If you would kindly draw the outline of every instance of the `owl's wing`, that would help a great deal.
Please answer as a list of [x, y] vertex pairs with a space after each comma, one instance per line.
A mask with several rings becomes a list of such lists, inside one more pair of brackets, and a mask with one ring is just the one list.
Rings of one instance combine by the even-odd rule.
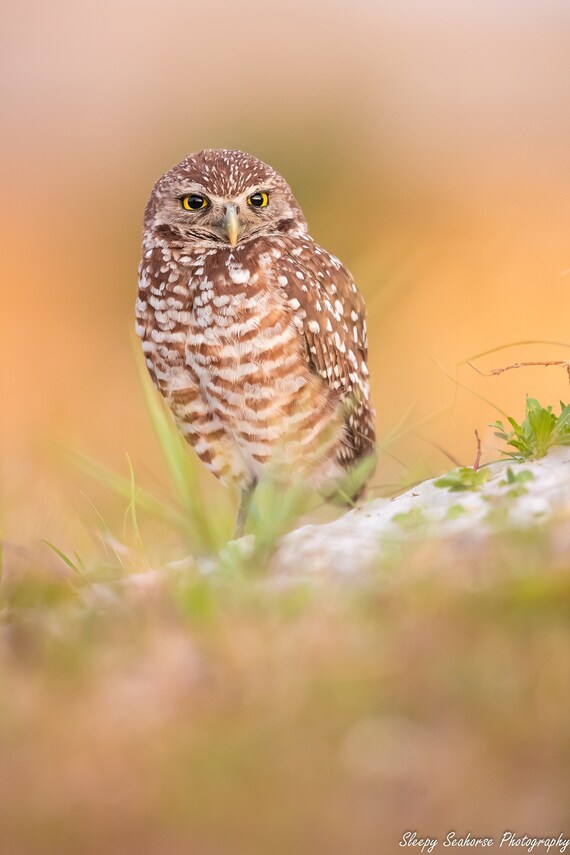
[[182, 295], [174, 290], [177, 284], [178, 276], [172, 282], [167, 278], [168, 270], [165, 266], [165, 260], [162, 247], [151, 243], [151, 247], [143, 246], [144, 253], [139, 268], [139, 287], [136, 308], [136, 333], [140, 337], [147, 367], [153, 381], [165, 397], [169, 397], [172, 390], [171, 378], [175, 372], [178, 376], [177, 381], [180, 394], [194, 385], [186, 366], [187, 325], [182, 319], [190, 305], [190, 296], [188, 288]]
[[348, 446], [346, 456], [349, 463], [373, 450], [375, 438], [374, 427], [374, 414], [370, 401], [367, 362], [367, 338], [364, 302], [350, 274], [336, 258], [307, 238], [280, 259], [278, 284], [284, 291], [304, 348], [307, 362], [312, 370], [336, 393], [345, 406]]

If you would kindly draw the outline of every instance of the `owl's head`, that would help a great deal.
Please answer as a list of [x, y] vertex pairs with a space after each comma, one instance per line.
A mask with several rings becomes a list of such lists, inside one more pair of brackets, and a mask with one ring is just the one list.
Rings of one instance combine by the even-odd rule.
[[189, 155], [179, 164], [164, 174], [155, 185], [145, 210], [145, 227], [156, 230], [179, 240], [234, 247], [260, 236], [306, 231], [307, 224], [287, 182], [274, 169], [251, 155], [237, 150], [209, 149]]

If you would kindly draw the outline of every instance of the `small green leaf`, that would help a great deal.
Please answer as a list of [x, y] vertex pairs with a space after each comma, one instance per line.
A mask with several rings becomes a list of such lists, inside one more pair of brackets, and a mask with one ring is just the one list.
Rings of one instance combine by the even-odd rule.
[[448, 509], [447, 514], [447, 518], [451, 520], [456, 519], [460, 517], [466, 513], [466, 509], [462, 505], [458, 504], [454, 504]]
[[517, 485], [506, 492], [505, 496], [510, 499], [514, 498], [518, 498], [520, 496], [528, 493], [528, 489], [523, 485]]
[[408, 511], [395, 514], [392, 518], [392, 522], [406, 529], [412, 529], [426, 524], [427, 522], [424, 512], [421, 508], [418, 507], [412, 508]]
[[522, 470], [515, 473], [511, 467], [507, 467], [506, 479], [500, 481], [498, 486], [503, 486], [521, 484], [534, 479], [534, 474], [529, 470]]
[[476, 490], [486, 482], [490, 476], [490, 470], [486, 469], [475, 470], [469, 467], [461, 467], [448, 473], [444, 476], [434, 481], [434, 485], [439, 488], [446, 488], [452, 491], [459, 491]]

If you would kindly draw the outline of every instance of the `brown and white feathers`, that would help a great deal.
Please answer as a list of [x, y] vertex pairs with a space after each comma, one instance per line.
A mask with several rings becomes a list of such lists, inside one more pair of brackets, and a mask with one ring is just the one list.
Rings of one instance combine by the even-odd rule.
[[136, 324], [150, 374], [171, 408], [180, 429], [205, 464], [224, 482], [235, 482], [245, 489], [256, 482], [267, 467], [279, 478], [306, 478], [315, 488], [330, 492], [348, 469], [375, 450], [374, 414], [369, 395], [365, 311], [363, 301], [349, 273], [336, 258], [317, 245], [308, 234], [306, 221], [287, 183], [274, 169], [242, 151], [206, 150], [187, 157], [157, 181], [146, 207]]

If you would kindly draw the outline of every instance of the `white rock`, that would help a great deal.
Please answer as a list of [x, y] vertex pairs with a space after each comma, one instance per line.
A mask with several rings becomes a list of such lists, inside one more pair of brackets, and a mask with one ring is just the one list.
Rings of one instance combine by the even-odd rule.
[[[490, 476], [478, 489], [457, 491], [435, 486], [438, 478], [426, 481], [393, 499], [378, 499], [350, 512], [330, 524], [303, 526], [283, 538], [274, 565], [277, 571], [297, 574], [302, 571], [352, 576], [366, 570], [376, 559], [390, 555], [397, 548], [419, 539], [434, 538], [454, 539], [467, 550], [490, 536], [497, 528], [497, 517], [501, 526], [524, 527], [546, 523], [564, 509], [570, 510], [570, 448], [556, 447], [544, 458], [534, 461], [515, 462], [506, 460], [488, 465]], [[515, 477], [525, 470], [532, 474], [532, 478], [523, 482], [506, 483], [509, 467]], [[457, 516], [451, 510], [454, 506], [462, 509]]]

